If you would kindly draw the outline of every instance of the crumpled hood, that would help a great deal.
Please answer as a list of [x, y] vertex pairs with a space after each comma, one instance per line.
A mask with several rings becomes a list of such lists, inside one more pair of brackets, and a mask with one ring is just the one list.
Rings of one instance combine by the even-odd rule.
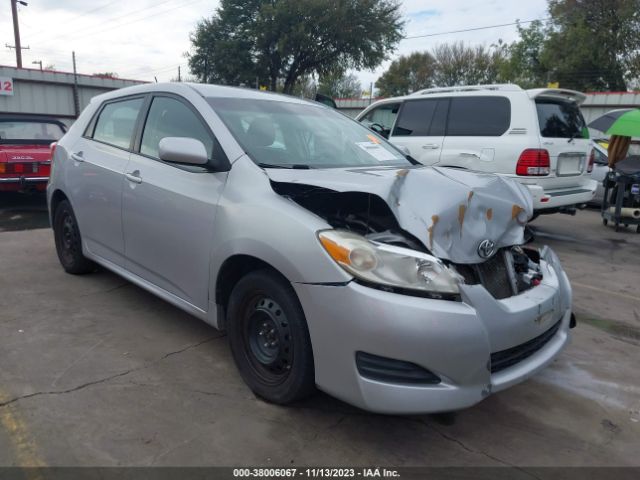
[[496, 175], [479, 173], [451, 168], [429, 167], [393, 168], [375, 167], [369, 168], [299, 170], [295, 169], [268, 169], [267, 174], [272, 181], [316, 186], [342, 192], [363, 192], [377, 195], [386, 201], [402, 228], [418, 238], [435, 256], [458, 263], [479, 263], [486, 260], [478, 254], [478, 246], [485, 240], [494, 241], [497, 248], [523, 243], [524, 227], [517, 222], [517, 215], [524, 211], [528, 219], [533, 213], [532, 199], [527, 189], [516, 181]]

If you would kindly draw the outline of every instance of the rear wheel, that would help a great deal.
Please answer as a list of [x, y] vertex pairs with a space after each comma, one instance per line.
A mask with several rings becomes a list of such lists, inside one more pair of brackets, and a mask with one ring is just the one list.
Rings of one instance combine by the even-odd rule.
[[255, 394], [273, 403], [284, 404], [300, 399], [314, 392], [315, 384], [313, 358], [311, 344], [304, 314], [291, 285], [277, 273], [266, 270], [249, 273], [238, 282], [231, 294], [228, 307], [227, 327], [230, 344], [233, 356], [243, 379]]
[[54, 213], [53, 226], [56, 249], [59, 260], [65, 271], [72, 274], [79, 274], [88, 273], [96, 269], [96, 265], [82, 254], [82, 241], [76, 218], [72, 208], [68, 200], [63, 200], [58, 205]]

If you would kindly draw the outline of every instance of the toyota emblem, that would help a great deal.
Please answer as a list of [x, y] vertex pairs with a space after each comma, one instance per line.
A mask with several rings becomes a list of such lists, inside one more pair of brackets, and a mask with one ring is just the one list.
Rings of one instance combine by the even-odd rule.
[[489, 239], [484, 239], [478, 246], [477, 252], [480, 257], [486, 259], [490, 258], [495, 253], [496, 249], [495, 242]]

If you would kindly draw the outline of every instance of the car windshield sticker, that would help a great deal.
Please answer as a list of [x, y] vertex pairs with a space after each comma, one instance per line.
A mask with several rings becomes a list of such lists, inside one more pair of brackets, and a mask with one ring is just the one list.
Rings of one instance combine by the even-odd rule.
[[356, 142], [356, 146], [357, 145], [377, 160], [380, 161], [385, 161], [396, 160], [397, 156], [392, 153], [388, 151], [380, 145], [372, 142]]

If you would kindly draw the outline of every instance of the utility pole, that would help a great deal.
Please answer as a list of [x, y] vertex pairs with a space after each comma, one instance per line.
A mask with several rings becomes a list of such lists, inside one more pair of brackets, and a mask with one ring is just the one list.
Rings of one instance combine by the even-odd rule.
[[37, 61], [33, 61], [32, 64], [38, 64], [41, 72], [42, 70], [43, 72], [43, 64], [42, 60], [35, 60]]
[[178, 66], [178, 82], [181, 82], [181, 68], [182, 67]]
[[[19, 3], [22, 5], [27, 6], [27, 2], [20, 0], [11, 0], [11, 5], [13, 21], [14, 35], [15, 43], [14, 47], [16, 51], [16, 62], [18, 68], [22, 68], [22, 50], [20, 38], [18, 18], [17, 3]], [[29, 47], [24, 48], [28, 49]]]
[[75, 115], [76, 119], [79, 116], [80, 112], [79, 100], [77, 75], [75, 51], [72, 52], [73, 73], [74, 77], [73, 94], [74, 105]]

